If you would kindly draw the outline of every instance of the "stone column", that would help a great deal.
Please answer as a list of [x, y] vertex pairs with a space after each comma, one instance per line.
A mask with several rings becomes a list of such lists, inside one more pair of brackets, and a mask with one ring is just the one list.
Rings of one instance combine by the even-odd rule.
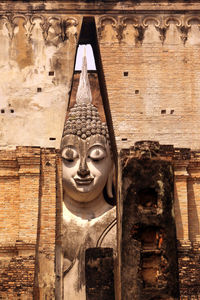
[[55, 299], [55, 292], [56, 274], [55, 259], [56, 237], [56, 154], [55, 149], [41, 149], [41, 167], [40, 188], [39, 203], [38, 226], [37, 248], [36, 255], [36, 265], [34, 297], [35, 300], [50, 299]]
[[188, 162], [186, 161], [176, 161], [174, 167], [174, 208], [176, 224], [176, 228], [177, 240], [182, 244], [187, 244], [189, 241], [188, 217], [188, 203], [187, 184], [188, 174], [187, 170]]
[[19, 230], [18, 243], [25, 244], [33, 245], [33, 250], [35, 248], [37, 237], [38, 210], [39, 189], [40, 175], [40, 148], [34, 147], [17, 147], [17, 159], [19, 167], [19, 189], [20, 193], [19, 224]]
[[16, 241], [18, 237], [19, 223], [19, 186], [18, 165], [16, 159], [16, 154], [14, 150], [12, 151], [1, 150], [0, 153], [0, 229], [1, 227], [0, 234], [0, 248], [3, 247], [8, 246], [8, 248], [15, 247]]
[[[188, 165], [185, 162], [185, 167], [179, 168], [178, 183], [179, 194], [178, 202], [181, 213], [181, 217], [180, 219], [178, 213], [176, 213], [177, 232], [177, 237], [181, 243], [179, 244], [178, 251], [179, 279], [180, 295], [180, 299], [199, 299], [199, 273], [200, 269], [199, 260], [200, 255], [199, 248], [200, 234], [199, 236], [200, 227], [199, 229], [200, 209], [199, 201], [200, 195], [200, 165], [198, 161], [195, 162], [191, 161]], [[179, 232], [178, 222], [182, 222], [183, 231], [184, 232]], [[186, 197], [184, 195], [186, 187], [186, 180], [187, 182], [187, 204], [184, 200]], [[176, 212], [178, 211], [178, 207], [176, 204]], [[183, 235], [179, 234], [183, 233]]]
[[189, 232], [189, 238], [191, 242], [200, 242], [200, 162], [196, 162], [194, 163], [190, 163], [188, 170], [190, 176], [188, 179], [188, 212]]

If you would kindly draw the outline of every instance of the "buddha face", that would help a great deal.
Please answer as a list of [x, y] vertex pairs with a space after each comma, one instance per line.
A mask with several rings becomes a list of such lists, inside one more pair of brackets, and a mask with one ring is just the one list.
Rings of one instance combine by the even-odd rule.
[[97, 198], [102, 193], [108, 179], [108, 177], [112, 169], [112, 163], [110, 151], [110, 148], [106, 139], [106, 138], [100, 135], [96, 135], [84, 140], [74, 135], [68, 135], [63, 138], [61, 147], [62, 149], [63, 173], [63, 187], [64, 191], [70, 198], [79, 202], [89, 202]]

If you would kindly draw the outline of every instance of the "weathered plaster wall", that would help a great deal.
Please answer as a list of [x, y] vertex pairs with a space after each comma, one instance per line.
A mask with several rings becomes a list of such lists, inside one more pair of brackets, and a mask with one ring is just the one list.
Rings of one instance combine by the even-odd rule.
[[64, 120], [68, 102], [72, 79], [75, 56], [77, 44], [81, 23], [81, 16], [45, 14], [33, 14], [28, 10], [24, 13], [17, 12], [12, 14], [5, 12], [0, 18], [0, 37], [1, 41], [0, 50], [0, 129], [0, 148], [14, 147], [18, 145], [52, 147], [59, 148], [63, 129]]
[[199, 26], [200, 22], [199, 14], [200, 8], [198, 1], [166, 1], [128, 1], [124, 2], [116, 1], [48, 1], [44, 3], [37, 1], [27, 3], [20, 1], [2, 1], [0, 8], [2, 14], [0, 24], [0, 34], [2, 42], [0, 48], [1, 87], [0, 91], [1, 99], [0, 105], [1, 147], [13, 147], [17, 145], [33, 145], [59, 147], [63, 127], [63, 123], [68, 101], [74, 64], [75, 52], [83, 16], [95, 16], [103, 65], [116, 138], [119, 150], [125, 146], [130, 146], [135, 141], [143, 139], [158, 140], [165, 145], [169, 143], [179, 147], [191, 147], [195, 149], [199, 149], [199, 109], [198, 98], [200, 86], [198, 79], [199, 70], [198, 55], [200, 40]]
[[200, 19], [198, 14], [185, 13], [184, 15], [178, 12], [179, 4], [176, 5], [177, 13], [167, 13], [149, 12], [137, 14], [117, 15], [104, 15], [95, 17], [98, 30], [98, 36], [111, 111], [118, 148], [131, 146], [133, 142], [140, 140], [157, 140], [163, 144], [173, 144], [177, 147], [190, 147], [194, 149], [200, 148], [199, 121], [200, 108], [199, 103], [200, 85], [199, 78], [200, 66], [198, 56], [200, 44], [200, 33], [199, 29]]

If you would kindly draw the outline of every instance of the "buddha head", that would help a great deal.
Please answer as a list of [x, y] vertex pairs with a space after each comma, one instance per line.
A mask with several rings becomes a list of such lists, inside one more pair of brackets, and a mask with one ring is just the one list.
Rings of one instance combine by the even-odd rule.
[[86, 58], [84, 55], [79, 85], [76, 97], [76, 104], [70, 110], [65, 125], [61, 145], [63, 172], [64, 203], [69, 210], [76, 215], [86, 218], [95, 218], [111, 208], [105, 198], [112, 198], [112, 188], [113, 164], [110, 147], [108, 131], [106, 124], [102, 122], [97, 109], [92, 103], [92, 98], [88, 79]]

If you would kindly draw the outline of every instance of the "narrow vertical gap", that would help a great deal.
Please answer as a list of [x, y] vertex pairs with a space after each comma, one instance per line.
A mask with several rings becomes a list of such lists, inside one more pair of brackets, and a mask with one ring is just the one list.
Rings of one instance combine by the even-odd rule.
[[108, 127], [110, 137], [111, 145], [112, 150], [116, 167], [117, 167], [117, 161], [118, 157], [114, 131], [111, 113], [109, 102], [108, 95], [105, 78], [104, 74], [102, 61], [100, 51], [100, 49], [97, 37], [97, 32], [95, 23], [93, 18], [94, 34], [94, 39], [92, 45], [94, 53], [95, 60], [97, 71], [102, 99]]
[[[102, 99], [105, 116], [109, 132], [110, 139], [114, 160], [117, 169], [117, 150], [112, 120], [108, 96], [103, 68], [101, 57], [100, 50], [98, 42], [96, 26], [94, 17], [84, 17], [83, 20], [82, 26], [79, 38], [78, 47], [79, 45], [83, 45], [90, 44], [92, 47], [96, 66], [100, 92]], [[75, 73], [76, 72], [74, 72], [73, 77]]]
[[62, 264], [63, 263], [62, 258], [62, 204], [63, 200], [62, 185], [62, 167], [61, 156], [60, 152], [57, 152], [56, 163], [56, 235], [55, 264], [55, 270], [56, 274], [55, 283], [55, 299], [64, 299], [63, 283]]
[[[70, 102], [72, 91], [73, 84], [74, 78], [74, 76], [75, 72], [73, 71], [71, 82], [69, 94], [69, 98], [67, 99], [69, 99], [67, 109], [68, 112], [70, 106]], [[73, 70], [75, 70], [76, 59], [78, 50], [79, 43], [77, 43], [77, 45], [75, 53], [74, 65]]]
[[42, 188], [44, 180], [43, 170], [42, 157], [42, 153], [40, 150], [40, 169], [39, 182], [38, 201], [38, 209], [37, 228], [37, 233], [35, 251], [35, 263], [34, 276], [33, 295], [33, 300], [35, 300], [39, 299], [39, 277], [38, 279], [39, 271], [39, 252], [40, 244], [41, 226], [41, 214], [42, 206], [41, 208], [42, 203], [41, 202], [42, 192]]

